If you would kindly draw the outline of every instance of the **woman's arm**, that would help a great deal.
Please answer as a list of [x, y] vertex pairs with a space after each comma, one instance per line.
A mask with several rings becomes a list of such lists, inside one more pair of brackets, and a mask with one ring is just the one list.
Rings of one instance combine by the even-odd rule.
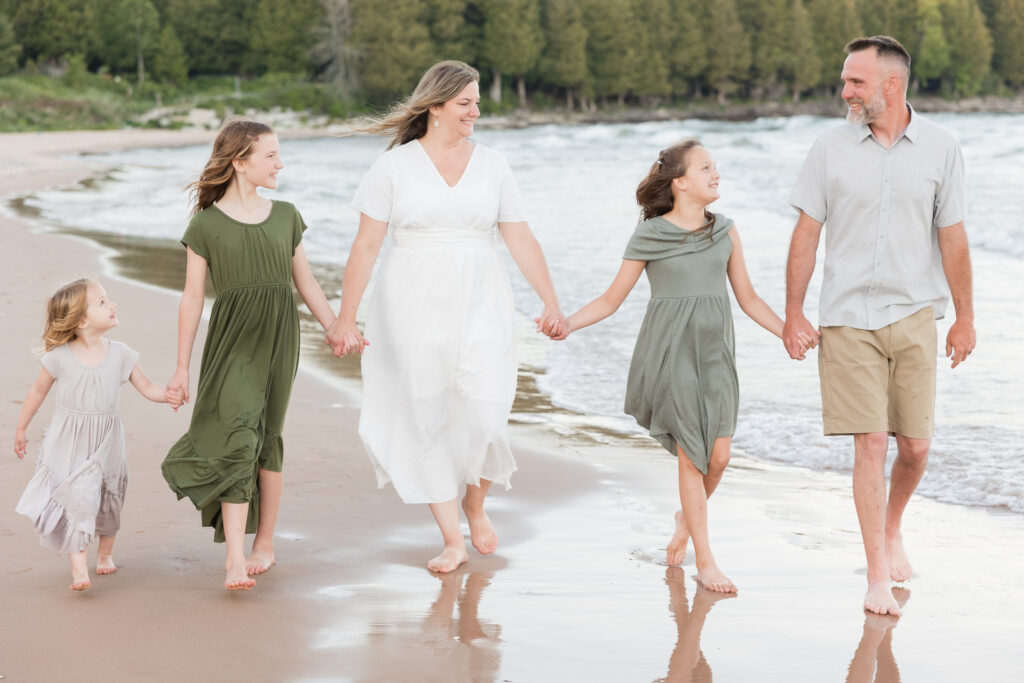
[[151, 401], [161, 403], [170, 403], [167, 394], [167, 388], [165, 385], [156, 383], [151, 380], [138, 363], [136, 363], [133, 368], [128, 379], [131, 383], [141, 395]]
[[728, 276], [738, 303], [743, 311], [753, 320], [777, 337], [782, 337], [784, 323], [780, 317], [757, 295], [751, 281], [746, 267], [741, 243], [738, 231], [735, 227], [728, 233], [732, 243], [732, 253], [729, 260], [727, 270]]
[[518, 268], [533, 289], [541, 299], [544, 305], [544, 309], [538, 321], [538, 330], [554, 338], [564, 338], [568, 331], [564, 317], [561, 312], [545, 258], [538, 242], [526, 222], [502, 222], [498, 224], [507, 247]]
[[612, 283], [604, 293], [584, 306], [578, 311], [569, 317], [567, 330], [565, 336], [569, 333], [600, 321], [611, 315], [619, 308], [638, 280], [646, 265], [646, 261], [640, 261], [624, 259]]
[[27, 444], [26, 431], [31, 421], [54, 383], [54, 379], [45, 368], [43, 368], [30, 389], [23, 404], [17, 423], [14, 450], [18, 458], [24, 458], [27, 451]]
[[356, 315], [361, 300], [371, 276], [379, 251], [387, 233], [387, 223], [371, 218], [365, 214], [361, 214], [358, 230], [345, 266], [342, 285], [342, 295], [339, 313], [336, 319], [327, 331], [326, 341], [337, 357], [353, 352], [361, 353], [369, 342], [363, 339], [356, 325]]
[[313, 276], [301, 242], [295, 249], [292, 265], [292, 272], [293, 280], [302, 299], [312, 314], [322, 326], [325, 331], [329, 329], [336, 319], [324, 294], [319, 284]]
[[170, 391], [181, 390], [181, 402], [187, 403], [189, 399], [189, 368], [195, 339], [202, 314], [204, 302], [207, 271], [207, 263], [205, 259], [186, 246], [187, 258], [186, 280], [179, 308], [177, 361], [175, 372], [167, 386]]

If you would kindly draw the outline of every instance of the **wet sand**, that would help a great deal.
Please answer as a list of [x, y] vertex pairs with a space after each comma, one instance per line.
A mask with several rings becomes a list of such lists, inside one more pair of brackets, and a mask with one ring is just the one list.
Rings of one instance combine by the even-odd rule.
[[[159, 462], [187, 426], [189, 414], [146, 401], [126, 385], [122, 397], [132, 476], [115, 553], [120, 573], [94, 579], [89, 592], [70, 592], [68, 561], [39, 546], [28, 521], [12, 509], [34, 466], [9, 451], [20, 405], [39, 368], [34, 356], [46, 297], [56, 286], [83, 274], [98, 274], [119, 307], [121, 326], [110, 335], [140, 350], [146, 372], [163, 381], [174, 367], [177, 294], [114, 274], [158, 270], [165, 286], [174, 286], [174, 267], [154, 268], [169, 257], [156, 247], [147, 263], [138, 248], [40, 231], [29, 220], [0, 213], [0, 326], [6, 363], [0, 365], [0, 434], [6, 434], [8, 453], [0, 462], [0, 675], [11, 681], [96, 680], [443, 681], [677, 681], [700, 680], [1015, 681], [1024, 666], [1019, 644], [1024, 632], [1024, 589], [1018, 570], [1024, 555], [1024, 517], [914, 498], [905, 520], [907, 543], [918, 574], [907, 585], [905, 614], [901, 619], [868, 617], [860, 610], [865, 566], [847, 476], [760, 463], [737, 454], [710, 506], [717, 560], [741, 588], [738, 598], [717, 599], [694, 585], [692, 552], [681, 570], [662, 565], [675, 502], [674, 461], [656, 448], [619, 441], [600, 446], [568, 429], [561, 436], [521, 418], [513, 423], [513, 441], [520, 468], [510, 492], [495, 492], [489, 509], [502, 539], [497, 556], [476, 555], [455, 574], [441, 579], [423, 568], [439, 544], [427, 507], [402, 505], [390, 489], [379, 491], [355, 432], [358, 406], [352, 370], [338, 379], [318, 368], [331, 362], [307, 343], [286, 426], [285, 490], [277, 539], [277, 565], [247, 594], [221, 591], [223, 554], [186, 501], [177, 502], [160, 477]], [[0, 136], [0, 197], [82, 180], [104, 169], [52, 155], [125, 146], [196, 145], [211, 134], [135, 131]], [[53, 411], [50, 397], [29, 428], [30, 445], [37, 445]]]

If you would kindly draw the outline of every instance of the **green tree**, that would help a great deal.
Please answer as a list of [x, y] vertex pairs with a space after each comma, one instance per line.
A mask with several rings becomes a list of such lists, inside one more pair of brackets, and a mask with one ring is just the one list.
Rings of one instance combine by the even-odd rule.
[[38, 62], [56, 62], [74, 55], [92, 54], [97, 41], [97, 33], [92, 5], [88, 0], [33, 0], [20, 4], [12, 19], [15, 34], [21, 43], [25, 58]]
[[860, 12], [864, 30], [866, 35], [888, 35], [895, 38], [909, 50], [915, 44], [918, 24], [918, 0], [860, 0]]
[[493, 78], [490, 93], [491, 99], [501, 102], [502, 74], [509, 74], [517, 78], [517, 90], [520, 106], [526, 106], [525, 75], [536, 66], [543, 50], [543, 37], [540, 26], [540, 12], [537, 0], [480, 0], [479, 4], [483, 12], [484, 20], [480, 52], [481, 63], [491, 69]]
[[704, 4], [698, 0], [676, 0], [672, 7], [673, 25], [676, 30], [675, 40], [667, 48], [670, 65], [670, 77], [675, 93], [687, 95], [693, 92], [697, 97], [701, 97], [701, 84], [708, 66], [708, 56], [706, 47], [707, 37], [706, 29], [707, 15]]
[[707, 48], [709, 65], [708, 72], [709, 85], [717, 92], [719, 102], [724, 105], [728, 94], [734, 91], [740, 83], [746, 79], [750, 66], [751, 56], [750, 40], [739, 20], [735, 0], [718, 0], [710, 4], [708, 21], [709, 35], [715, 37], [707, 42]]
[[251, 68], [251, 53], [249, 46], [252, 39], [253, 16], [257, 7], [254, 3], [231, 0], [162, 0], [161, 9], [165, 22], [169, 21], [182, 44], [189, 61], [189, 71], [194, 74], [240, 74]]
[[638, 25], [637, 68], [632, 90], [635, 95], [646, 98], [656, 98], [671, 94], [670, 71], [670, 56], [668, 50], [675, 37], [670, 4], [668, 0], [633, 0], [634, 10]]
[[432, 62], [432, 43], [425, 22], [425, 4], [423, 0], [392, 0], [386, 5], [382, 5], [376, 0], [352, 0], [352, 43], [358, 52], [361, 62], [361, 84], [364, 94], [376, 101], [382, 102], [409, 94]]
[[437, 60], [453, 59], [471, 63], [476, 62], [478, 41], [477, 27], [466, 20], [468, 8], [466, 0], [427, 0], [427, 22], [434, 45], [434, 55]]
[[926, 88], [930, 82], [939, 80], [945, 75], [950, 64], [950, 48], [943, 29], [943, 19], [938, 0], [920, 0], [919, 9], [919, 20], [920, 42], [910, 48], [913, 55], [913, 76], [915, 91], [923, 84]]
[[998, 76], [1010, 86], [1020, 88], [1024, 83], [1024, 0], [992, 0], [991, 19], [989, 24], [993, 40], [993, 69]]
[[154, 55], [159, 38], [159, 14], [155, 6], [148, 0], [107, 0], [100, 8], [99, 27], [99, 45], [96, 51], [104, 63], [116, 72], [135, 68], [139, 85], [145, 82], [145, 61]]
[[813, 35], [821, 65], [822, 83], [830, 84], [829, 89], [834, 95], [840, 81], [840, 76], [846, 55], [843, 48], [850, 41], [865, 35], [855, 0], [808, 0], [807, 7], [814, 30]]
[[17, 68], [18, 64], [18, 58], [22, 50], [21, 45], [16, 42], [12, 26], [10, 21], [6, 15], [0, 14], [0, 76], [7, 75], [14, 72]]
[[163, 29], [160, 34], [155, 55], [152, 62], [151, 73], [154, 79], [160, 82], [172, 84], [180, 87], [185, 84], [188, 78], [188, 64], [184, 50], [172, 26], [168, 24]]
[[588, 78], [586, 49], [588, 33], [583, 23], [582, 11], [577, 0], [547, 0], [542, 7], [542, 27], [545, 37], [545, 48], [538, 65], [538, 72], [541, 80], [551, 86], [565, 89], [567, 108], [571, 111], [574, 107], [575, 94], [579, 94], [585, 86]]
[[307, 74], [310, 69], [310, 40], [312, 28], [321, 20], [323, 10], [318, 0], [291, 0], [287, 4], [276, 0], [260, 0], [255, 10], [251, 34], [251, 56], [249, 62], [254, 68], [275, 72], [298, 74]]
[[993, 41], [985, 22], [985, 17], [975, 0], [943, 0], [941, 5], [945, 34], [951, 36], [956, 36], [956, 40], [950, 42], [950, 65], [948, 71], [948, 76], [954, 95], [965, 97], [974, 96], [981, 91], [990, 72], [990, 67], [993, 51]]
[[322, 22], [313, 28], [313, 34], [315, 41], [311, 52], [314, 62], [322, 72], [322, 76], [339, 95], [348, 96], [357, 85], [358, 77], [358, 50], [351, 44], [352, 18], [351, 9], [349, 0], [320, 0], [324, 12]]
[[766, 88], [771, 96], [794, 67], [791, 40], [791, 16], [786, 0], [761, 0], [752, 11], [753, 29], [752, 34], [753, 52], [753, 71], [757, 84], [755, 89], [759, 92]]
[[792, 77], [793, 101], [798, 102], [802, 92], [810, 89], [817, 85], [822, 77], [822, 63], [813, 39], [811, 19], [808, 11], [801, 0], [793, 0], [791, 11], [792, 40], [791, 44], [792, 54]]
[[617, 96], [621, 104], [630, 91], [637, 66], [638, 27], [630, 3], [619, 0], [581, 0], [585, 28], [588, 32], [587, 57], [595, 96], [603, 98]]

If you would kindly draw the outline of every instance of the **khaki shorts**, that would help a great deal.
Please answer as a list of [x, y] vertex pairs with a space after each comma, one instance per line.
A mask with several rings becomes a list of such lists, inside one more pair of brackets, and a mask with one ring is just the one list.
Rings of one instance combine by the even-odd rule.
[[842, 326], [821, 328], [819, 368], [825, 436], [885, 432], [916, 438], [931, 438], [933, 431], [937, 354], [937, 336], [932, 307], [927, 307], [910, 316], [880, 329], [871, 331]]

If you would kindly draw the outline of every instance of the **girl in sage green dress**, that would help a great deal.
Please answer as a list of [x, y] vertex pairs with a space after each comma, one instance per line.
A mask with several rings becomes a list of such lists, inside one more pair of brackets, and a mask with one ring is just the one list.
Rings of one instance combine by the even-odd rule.
[[[335, 320], [325, 296], [312, 275], [301, 242], [306, 226], [293, 204], [261, 198], [257, 188], [275, 189], [281, 164], [277, 137], [267, 125], [248, 121], [232, 121], [221, 130], [200, 179], [192, 184], [195, 213], [181, 241], [188, 251], [186, 281], [179, 312], [177, 369], [168, 388], [182, 390], [182, 401], [188, 401], [190, 359], [203, 308], [207, 269], [216, 291], [203, 353], [197, 395], [189, 430], [172, 448], [161, 466], [165, 479], [180, 499], [187, 496], [202, 513], [202, 524], [216, 528], [214, 540], [227, 543], [226, 590], [249, 590], [255, 583], [252, 576], [266, 572], [274, 563], [273, 535], [282, 489], [283, 444], [281, 434], [299, 356], [299, 321], [291, 286], [293, 281], [304, 302], [326, 331]], [[248, 560], [243, 549], [245, 532], [256, 534]]]
[[604, 319], [616, 311], [646, 269], [652, 293], [631, 361], [624, 408], [677, 459], [681, 510], [675, 514], [675, 533], [665, 551], [670, 566], [682, 563], [691, 536], [696, 553], [697, 581], [712, 591], [728, 593], [737, 589], [718, 567], [710, 549], [707, 527], [707, 500], [719, 482], [729, 460], [738, 407], [738, 385], [735, 362], [733, 324], [726, 284], [727, 276], [740, 306], [755, 322], [780, 337], [784, 322], [757, 296], [748, 275], [737, 230], [730, 218], [709, 212], [706, 207], [717, 199], [719, 175], [711, 155], [697, 140], [690, 139], [662, 151], [635, 193], [644, 217], [628, 243], [619, 272], [606, 292], [567, 319], [570, 333]]

